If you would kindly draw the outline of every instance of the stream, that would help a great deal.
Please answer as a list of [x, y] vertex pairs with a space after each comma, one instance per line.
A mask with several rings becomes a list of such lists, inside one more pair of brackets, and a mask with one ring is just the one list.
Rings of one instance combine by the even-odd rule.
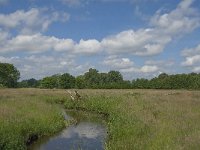
[[41, 139], [30, 145], [29, 150], [79, 150], [77, 149], [84, 150], [104, 150], [106, 140], [107, 132], [105, 124], [105, 121], [103, 117], [98, 115], [81, 111], [65, 111], [64, 116], [66, 120], [71, 119], [73, 119], [72, 118], [76, 120], [76, 123], [71, 125], [55, 135], [54, 135], [50, 137], [45, 137]]

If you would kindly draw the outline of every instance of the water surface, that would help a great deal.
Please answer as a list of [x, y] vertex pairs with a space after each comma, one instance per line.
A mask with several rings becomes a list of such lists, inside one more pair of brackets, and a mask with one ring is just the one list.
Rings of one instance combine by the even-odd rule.
[[71, 119], [72, 118], [78, 121], [74, 124], [68, 127], [61, 132], [51, 137], [46, 137], [42, 139], [31, 145], [29, 149], [32, 150], [71, 150], [75, 149], [75, 150], [79, 149], [84, 150], [102, 150], [104, 149], [104, 145], [106, 138], [106, 130], [103, 119], [101, 116], [83, 112], [67, 111], [65, 115], [66, 120], [67, 119]]

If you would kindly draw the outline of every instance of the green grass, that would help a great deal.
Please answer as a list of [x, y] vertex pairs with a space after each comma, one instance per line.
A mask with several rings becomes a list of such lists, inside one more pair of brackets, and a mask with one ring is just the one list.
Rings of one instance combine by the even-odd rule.
[[196, 91], [181, 91], [147, 90], [84, 90], [80, 92], [84, 100], [78, 102], [73, 104], [70, 100], [65, 103], [66, 108], [74, 107], [83, 108], [92, 111], [108, 113], [109, 115], [107, 123], [109, 134], [109, 138], [106, 144], [106, 149], [128, 149], [126, 150], [135, 149], [172, 149], [199, 149], [200, 145], [200, 92]]
[[[25, 93], [29, 90], [0, 90], [0, 150], [21, 150], [26, 149], [26, 145], [34, 138], [38, 138], [42, 136], [49, 135], [57, 132], [63, 128], [65, 124], [63, 117], [59, 108], [55, 105], [46, 102], [44, 96], [35, 95], [32, 93]], [[48, 96], [45, 97], [48, 99]]]
[[106, 143], [106, 149], [118, 150], [125, 149], [125, 150], [138, 149], [165, 149], [163, 150], [172, 149], [180, 150], [185, 149], [199, 149], [200, 145], [200, 91], [170, 90], [79, 90], [82, 100], [75, 102], [71, 101], [69, 95], [63, 90], [52, 90], [30, 89], [0, 89], [0, 149], [6, 145], [7, 150], [13, 146], [19, 149], [23, 149], [25, 147], [24, 142], [29, 136], [35, 134], [42, 135], [51, 134], [61, 129], [64, 125], [63, 119], [60, 112], [61, 112], [55, 103], [62, 103], [66, 108], [73, 109], [79, 109], [101, 113], [108, 114], [106, 121], [108, 132], [108, 139]]

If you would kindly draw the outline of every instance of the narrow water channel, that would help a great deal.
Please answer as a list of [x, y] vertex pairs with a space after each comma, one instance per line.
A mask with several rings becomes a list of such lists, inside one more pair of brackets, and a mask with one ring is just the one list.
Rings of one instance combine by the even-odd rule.
[[104, 120], [101, 116], [89, 113], [76, 111], [66, 111], [65, 118], [66, 119], [70, 119], [72, 118], [76, 120], [75, 124], [71, 125], [59, 133], [53, 136], [40, 139], [29, 147], [29, 150], [79, 150], [77, 149], [84, 150], [104, 150], [105, 143], [106, 137], [106, 128], [104, 124]]

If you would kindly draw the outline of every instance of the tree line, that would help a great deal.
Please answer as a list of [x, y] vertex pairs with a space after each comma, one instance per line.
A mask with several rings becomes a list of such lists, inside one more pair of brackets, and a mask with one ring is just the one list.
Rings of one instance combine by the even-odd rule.
[[139, 78], [131, 81], [127, 80], [124, 80], [122, 74], [118, 71], [113, 70], [106, 73], [100, 73], [97, 69], [90, 68], [89, 71], [82, 75], [75, 77], [68, 73], [60, 74], [56, 74], [51, 76], [45, 77], [40, 80], [33, 79], [24, 80], [17, 82], [20, 77], [20, 72], [12, 64], [4, 63], [0, 63], [0, 87], [17, 88], [15, 87], [23, 88], [27, 88], [31, 87], [36, 88], [47, 88], [51, 89], [55, 88], [64, 89], [68, 89], [73, 88], [82, 89], [86, 88], [91, 89], [200, 89], [200, 73], [181, 74], [169, 75], [165, 73], [160, 74], [159, 76], [151, 79]]
[[71, 75], [68, 73], [60, 74], [56, 74], [51, 76], [45, 77], [41, 80], [32, 79], [20, 81], [18, 86], [21, 87], [30, 87], [49, 88], [55, 88], [66, 89], [75, 88], [81, 89], [85, 88], [100, 89], [108, 88], [106, 89], [117, 88], [130, 88], [130, 81], [125, 81], [124, 82], [123, 77], [119, 71], [110, 71], [107, 73], [99, 73], [99, 71], [95, 69], [91, 68], [90, 67], [89, 71], [82, 75], [75, 77]]

